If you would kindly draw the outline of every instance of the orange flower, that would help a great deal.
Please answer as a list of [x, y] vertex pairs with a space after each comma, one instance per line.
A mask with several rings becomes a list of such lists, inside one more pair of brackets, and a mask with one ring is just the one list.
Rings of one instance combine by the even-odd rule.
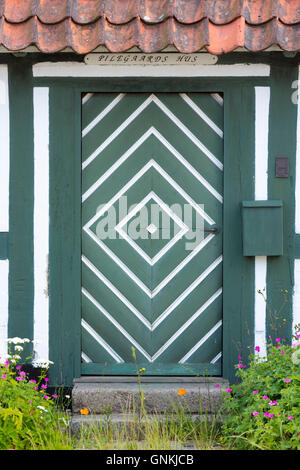
[[177, 394], [181, 396], [181, 395], [185, 395], [187, 393], [186, 389], [179, 389], [178, 393]]
[[89, 414], [89, 410], [86, 408], [82, 409], [81, 408], [80, 413], [83, 415], [88, 415]]

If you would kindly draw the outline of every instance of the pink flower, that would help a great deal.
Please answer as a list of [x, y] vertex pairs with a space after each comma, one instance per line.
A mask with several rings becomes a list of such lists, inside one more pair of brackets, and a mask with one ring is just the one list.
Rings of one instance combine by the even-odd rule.
[[33, 387], [34, 390], [38, 390], [38, 387]]
[[276, 342], [280, 342], [280, 338], [276, 338], [275, 340]]
[[20, 381], [24, 380], [24, 377], [16, 377], [17, 382], [18, 381]]
[[22, 369], [21, 368], [21, 366], [19, 365], [15, 368], [18, 370]]
[[47, 385], [46, 384], [42, 384], [41, 386], [42, 387], [40, 388], [47, 389]]
[[253, 394], [257, 394], [258, 392], [259, 391], [255, 390], [254, 389]]
[[298, 334], [297, 333], [296, 338], [300, 338], [300, 334]]
[[279, 403], [276, 401], [270, 401], [269, 404], [271, 406], [277, 405]]
[[264, 401], [265, 400], [268, 400], [269, 399], [268, 396], [263, 396]]
[[261, 347], [257, 346], [255, 347], [255, 351], [260, 352], [260, 348]]
[[37, 382], [33, 379], [32, 379], [29, 381], [35, 384]]
[[215, 387], [218, 388], [221, 386], [218, 384], [216, 384]]
[[274, 416], [274, 414], [269, 414], [269, 418], [273, 418]]
[[281, 354], [285, 354], [286, 353], [282, 350], [281, 349]]
[[34, 403], [30, 400], [27, 402], [32, 403]]
[[245, 367], [241, 364], [238, 364], [237, 366], [238, 368], [242, 368]]
[[53, 394], [52, 397], [54, 398], [58, 398], [58, 395], [57, 394]]
[[47, 382], [49, 381], [49, 378], [44, 378], [44, 381]]
[[260, 412], [254, 411], [252, 414], [252, 415], [257, 416], [259, 413]]
[[26, 373], [24, 371], [20, 371], [19, 375], [22, 376], [26, 376]]
[[240, 355], [238, 358], [239, 361], [243, 359], [242, 358]]
[[292, 381], [289, 379], [285, 379], [285, 380], [286, 383], [290, 383]]
[[227, 388], [225, 391], [228, 393], [230, 393], [232, 389], [231, 388]]
[[2, 379], [6, 379], [7, 375], [6, 374], [2, 374], [1, 377]]
[[269, 417], [269, 413], [267, 412], [265, 412], [264, 415], [265, 417]]
[[289, 416], [288, 419], [291, 420], [295, 418], [293, 416]]
[[49, 399], [50, 397], [51, 396], [45, 395], [44, 394], [44, 399]]

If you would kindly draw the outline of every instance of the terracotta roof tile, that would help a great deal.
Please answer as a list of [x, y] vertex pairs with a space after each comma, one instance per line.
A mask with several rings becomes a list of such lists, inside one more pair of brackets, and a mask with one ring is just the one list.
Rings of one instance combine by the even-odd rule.
[[219, 54], [229, 52], [239, 47], [243, 47], [256, 52], [275, 44], [288, 51], [300, 50], [300, 0], [0, 0], [0, 44], [11, 50], [20, 50], [30, 45], [35, 45], [43, 52], [51, 53], [70, 47], [80, 54], [89, 52], [104, 44], [111, 52], [122, 52], [136, 46], [145, 52], [157, 52], [169, 45], [174, 45], [180, 52], [189, 53], [198, 51], [205, 47], [213, 54]]

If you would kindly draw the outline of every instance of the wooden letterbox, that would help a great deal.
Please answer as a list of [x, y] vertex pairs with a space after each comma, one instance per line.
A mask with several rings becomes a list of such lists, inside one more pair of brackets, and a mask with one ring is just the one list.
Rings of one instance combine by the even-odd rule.
[[243, 240], [243, 256], [279, 256], [283, 254], [283, 205], [282, 201], [276, 200], [267, 200], [265, 201], [242, 201], [242, 208]]

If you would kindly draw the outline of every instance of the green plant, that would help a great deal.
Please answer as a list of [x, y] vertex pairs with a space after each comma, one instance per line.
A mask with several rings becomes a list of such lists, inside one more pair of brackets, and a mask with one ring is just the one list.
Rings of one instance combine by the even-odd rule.
[[[295, 342], [292, 346], [284, 345], [281, 338], [275, 338], [275, 344], [269, 344], [267, 348], [267, 357], [263, 358], [254, 355], [250, 355], [250, 363], [248, 367], [244, 366], [241, 361], [236, 366], [239, 383], [230, 387], [225, 394], [224, 412], [225, 418], [222, 428], [222, 435], [221, 442], [235, 449], [250, 449], [275, 450], [300, 449], [300, 364], [298, 360], [300, 351], [300, 343]], [[299, 339], [300, 335], [296, 333], [295, 340]], [[259, 351], [259, 347], [255, 347], [256, 351]]]
[[19, 363], [21, 358], [18, 353], [22, 352], [24, 343], [28, 343], [29, 339], [16, 338], [8, 339], [9, 349], [9, 353], [0, 359], [0, 450], [15, 449], [21, 450], [26, 449], [36, 449], [56, 447], [64, 447], [60, 438], [62, 434], [62, 427], [67, 428], [68, 424], [62, 413], [58, 412], [55, 401], [57, 394], [48, 395], [47, 389], [49, 380], [46, 376], [48, 366], [50, 361], [42, 361], [42, 372], [38, 380], [29, 379]]

